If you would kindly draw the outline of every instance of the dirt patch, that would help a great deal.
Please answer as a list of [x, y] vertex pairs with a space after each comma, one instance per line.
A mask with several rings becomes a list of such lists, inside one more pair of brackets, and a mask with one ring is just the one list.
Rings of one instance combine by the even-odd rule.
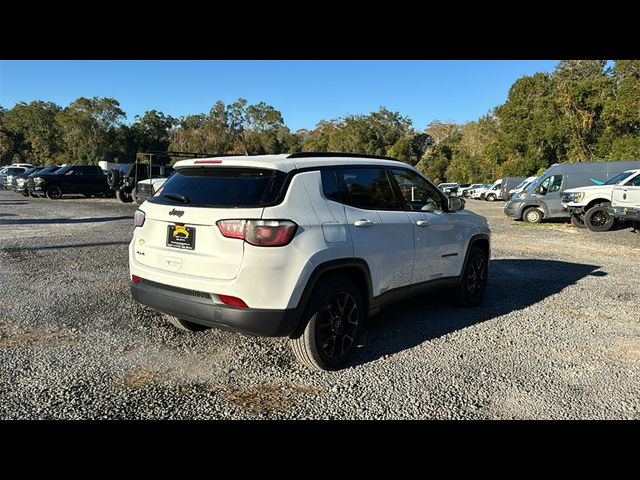
[[123, 377], [119, 378], [115, 383], [116, 388], [121, 389], [137, 389], [144, 388], [153, 383], [163, 378], [164, 377], [163, 373], [159, 369], [144, 367], [135, 367], [135, 368], [126, 373]]
[[6, 256], [11, 260], [18, 262], [28, 261], [29, 260], [40, 257], [40, 254], [34, 250], [23, 249], [19, 247], [9, 247], [0, 249], [0, 253]]
[[60, 347], [76, 345], [79, 341], [78, 335], [67, 330], [46, 326], [38, 326], [25, 328], [11, 327], [5, 324], [0, 326], [0, 348], [48, 347]]
[[254, 386], [246, 388], [226, 388], [222, 397], [228, 402], [251, 414], [257, 415], [274, 412], [283, 412], [292, 407], [295, 403], [295, 398], [290, 394], [304, 394], [319, 395], [325, 392], [321, 389], [316, 387], [304, 385], [285, 386], [278, 384], [270, 384], [266, 385]]
[[637, 364], [640, 359], [640, 341], [636, 340], [627, 340], [629, 341], [620, 342], [617, 346], [606, 351], [605, 356], [605, 362], [627, 368], [630, 368]]

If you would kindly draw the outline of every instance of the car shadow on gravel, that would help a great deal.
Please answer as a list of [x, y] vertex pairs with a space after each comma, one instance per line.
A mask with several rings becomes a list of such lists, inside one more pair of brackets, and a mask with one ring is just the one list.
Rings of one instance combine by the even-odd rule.
[[488, 286], [482, 306], [468, 309], [452, 306], [442, 290], [434, 292], [386, 307], [376, 316], [371, 318], [361, 340], [362, 345], [354, 359], [354, 364], [362, 364], [415, 347], [425, 342], [512, 312], [521, 310], [535, 304], [573, 284], [587, 276], [604, 276], [607, 272], [597, 271], [600, 266], [548, 260], [528, 259], [500, 259], [491, 261]]
[[45, 218], [35, 219], [31, 218], [23, 219], [12, 219], [0, 220], [0, 225], [18, 225], [41, 224], [77, 224], [86, 223], [105, 222], [132, 219], [132, 215], [128, 216], [101, 217], [83, 218]]

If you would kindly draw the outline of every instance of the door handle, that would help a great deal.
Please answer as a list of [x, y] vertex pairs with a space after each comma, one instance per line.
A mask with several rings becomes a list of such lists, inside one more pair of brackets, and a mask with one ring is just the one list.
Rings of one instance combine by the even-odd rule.
[[430, 222], [426, 220], [419, 220], [415, 222], [418, 227], [426, 227], [430, 225]]
[[362, 219], [354, 222], [354, 226], [362, 228], [363, 227], [369, 227], [375, 225], [375, 222], [371, 221], [367, 219]]

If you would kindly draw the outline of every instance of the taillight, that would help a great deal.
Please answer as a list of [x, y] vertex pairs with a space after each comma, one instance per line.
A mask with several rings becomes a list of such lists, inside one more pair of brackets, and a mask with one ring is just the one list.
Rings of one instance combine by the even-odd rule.
[[193, 163], [197, 165], [200, 164], [221, 164], [222, 162], [222, 160], [197, 160]]
[[248, 243], [257, 246], [284, 246], [290, 243], [297, 229], [297, 224], [289, 220], [244, 220], [235, 219], [231, 220], [221, 220], [217, 222], [218, 227], [223, 236], [230, 238], [236, 238], [243, 239]]
[[222, 220], [217, 222], [218, 227], [223, 236], [230, 238], [236, 238], [245, 239], [245, 230], [246, 220]]
[[136, 210], [134, 214], [134, 227], [141, 227], [144, 225], [145, 219], [145, 214], [144, 212], [140, 210]]
[[135, 284], [139, 284], [142, 278], [136, 275], [132, 275], [131, 278], [132, 282]]
[[231, 306], [242, 308], [248, 308], [248, 305], [241, 299], [237, 297], [219, 294], [218, 296], [220, 300], [221, 301], [225, 304]]

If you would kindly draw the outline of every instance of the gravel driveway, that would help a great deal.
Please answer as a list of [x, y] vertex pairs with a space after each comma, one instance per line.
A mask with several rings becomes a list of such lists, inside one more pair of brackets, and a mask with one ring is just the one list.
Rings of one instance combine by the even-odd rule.
[[135, 206], [104, 199], [66, 198], [62, 200], [30, 199], [0, 190], [0, 418], [347, 418], [493, 418], [640, 418], [640, 299], [639, 295], [640, 235], [626, 229], [598, 234], [557, 223], [533, 226], [511, 221], [502, 214], [502, 202], [467, 201], [467, 208], [488, 217], [494, 234], [489, 286], [484, 304], [478, 309], [462, 310], [450, 306], [435, 294], [387, 308], [371, 320], [352, 367], [336, 373], [311, 372], [295, 362], [285, 339], [252, 338], [214, 330], [190, 334], [177, 331], [158, 314], [133, 302], [128, 291], [127, 249]]

